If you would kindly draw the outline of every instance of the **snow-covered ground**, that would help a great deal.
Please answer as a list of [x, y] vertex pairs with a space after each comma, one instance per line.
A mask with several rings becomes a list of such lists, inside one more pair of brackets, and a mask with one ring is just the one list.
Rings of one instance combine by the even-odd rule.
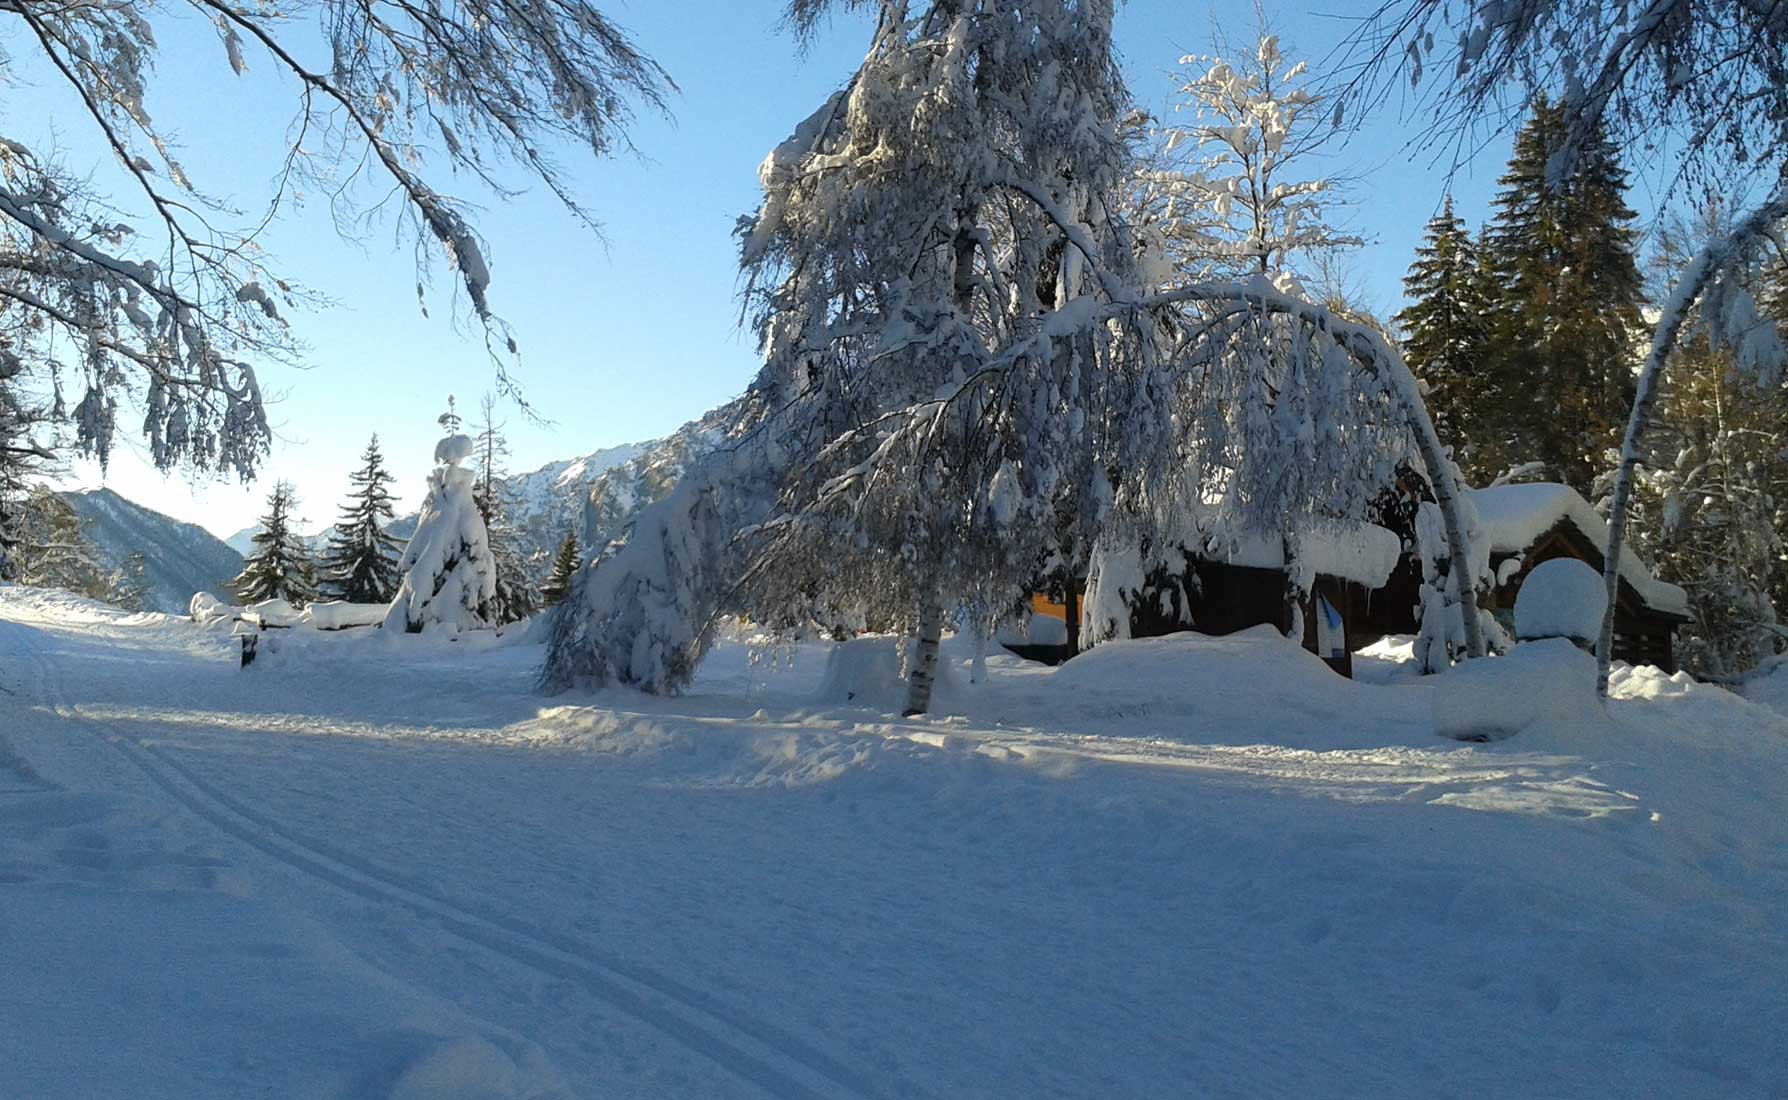
[[1788, 1092], [1788, 722], [1762, 705], [1647, 669], [1619, 673], [1608, 727], [1547, 727], [1481, 746], [1437, 739], [1430, 715], [1436, 680], [1399, 675], [1395, 643], [1360, 661], [1371, 680], [1345, 681], [1268, 632], [1113, 643], [1053, 671], [996, 656], [987, 684], [970, 684], [965, 651], [954, 649], [943, 718], [898, 720], [872, 680], [845, 704], [823, 646], [800, 647], [767, 664], [723, 644], [688, 697], [665, 701], [623, 692], [543, 701], [530, 687], [541, 651], [522, 634], [464, 639], [291, 631], [242, 671], [225, 628], [115, 612], [54, 593], [0, 587], [0, 1098], [281, 1098], [1581, 1096], [1780, 1097]]

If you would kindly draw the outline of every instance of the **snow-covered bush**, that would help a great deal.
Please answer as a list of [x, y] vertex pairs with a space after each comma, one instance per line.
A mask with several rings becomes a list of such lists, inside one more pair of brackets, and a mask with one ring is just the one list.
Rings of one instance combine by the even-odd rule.
[[384, 621], [384, 628], [418, 632], [432, 626], [456, 632], [493, 626], [490, 611], [496, 580], [486, 529], [474, 499], [472, 473], [458, 465], [474, 452], [471, 438], [455, 434], [442, 439], [435, 448], [436, 468], [428, 477], [428, 493], [422, 507], [417, 529], [398, 564], [404, 579]]
[[1586, 563], [1573, 558], [1557, 558], [1540, 563], [1527, 574], [1518, 593], [1514, 613], [1517, 640], [1525, 641], [1547, 638], [1564, 638], [1586, 646], [1594, 642], [1599, 632], [1607, 598], [1602, 577]]

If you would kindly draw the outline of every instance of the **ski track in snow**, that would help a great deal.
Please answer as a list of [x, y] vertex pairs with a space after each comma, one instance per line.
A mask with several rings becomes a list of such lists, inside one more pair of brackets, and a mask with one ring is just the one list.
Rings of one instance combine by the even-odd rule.
[[[227, 889], [237, 870], [281, 904], [300, 907], [376, 968], [466, 1006], [540, 1047], [572, 1085], [488, 1096], [936, 1097], [1235, 1096], [1784, 1096], [1788, 1077], [1775, 1052], [1788, 1021], [1788, 851], [1779, 812], [1785, 723], [1724, 693], [1639, 676], [1622, 683], [1619, 746], [1584, 741], [1580, 731], [1534, 731], [1495, 746], [1459, 746], [1428, 733], [1429, 683], [1358, 684], [1244, 638], [1112, 648], [1050, 673], [1001, 657], [988, 685], [943, 684], [938, 718], [897, 720], [882, 699], [845, 707], [814, 699], [819, 648], [797, 650], [792, 670], [768, 675], [723, 645], [691, 696], [666, 701], [620, 692], [542, 701], [527, 686], [535, 649], [289, 633], [247, 673], [232, 669], [227, 639], [187, 624], [0, 588], [0, 627], [14, 658], [0, 667], [0, 705], [35, 718], [0, 735], [0, 792], [143, 790], [192, 836], [216, 836], [247, 857], [232, 864], [203, 843], [168, 852], [166, 878]], [[249, 1070], [241, 1088], [144, 1094], [234, 1097], [266, 1084]], [[380, 1089], [329, 1096], [386, 1100]]]
[[[719, 998], [627, 960], [601, 957], [592, 947], [535, 929], [497, 912], [474, 912], [428, 890], [425, 885], [376, 866], [337, 847], [302, 838], [211, 785], [148, 742], [106, 730], [69, 700], [55, 668], [38, 654], [39, 681], [51, 695], [53, 711], [119, 753], [168, 796], [225, 833], [304, 875], [371, 901], [397, 906], [436, 923], [464, 940], [547, 976], [574, 981], [596, 996], [775, 1097], [808, 1100], [843, 1095], [879, 1100], [882, 1094], [853, 1070], [765, 1021], [723, 1003]], [[826, 1085], [817, 1089], [801, 1079], [804, 1073], [818, 1076]], [[754, 1044], [769, 1056], [763, 1058], [747, 1049]], [[793, 1073], [774, 1064], [778, 1061], [794, 1064]]]

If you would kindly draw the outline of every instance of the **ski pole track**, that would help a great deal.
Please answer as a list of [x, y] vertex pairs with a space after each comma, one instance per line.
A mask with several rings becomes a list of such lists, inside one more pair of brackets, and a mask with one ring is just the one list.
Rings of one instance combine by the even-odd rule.
[[[885, 1100], [885, 1094], [855, 1070], [768, 1022], [754, 1018], [706, 992], [640, 964], [599, 952], [570, 938], [533, 927], [503, 914], [478, 910], [450, 900], [416, 882], [325, 843], [301, 837], [219, 789], [150, 744], [100, 726], [67, 697], [47, 656], [33, 652], [46, 702], [59, 715], [120, 754], [156, 786], [200, 818], [259, 852], [308, 876], [365, 899], [406, 909], [466, 941], [548, 977], [576, 983], [613, 1007], [779, 1100], [822, 1100], [843, 1095], [861, 1100]], [[783, 1062], [825, 1082], [829, 1090], [815, 1086], [774, 1062]], [[725, 1032], [735, 1033], [771, 1057], [762, 1057]]]

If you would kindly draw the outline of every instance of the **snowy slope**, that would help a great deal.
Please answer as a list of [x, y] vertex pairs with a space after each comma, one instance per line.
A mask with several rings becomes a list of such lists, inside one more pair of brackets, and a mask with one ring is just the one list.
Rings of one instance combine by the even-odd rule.
[[184, 612], [192, 595], [198, 591], [220, 592], [242, 568], [242, 555], [199, 526], [177, 520], [133, 502], [106, 488], [60, 492], [81, 518], [85, 534], [108, 569], [114, 568], [134, 553], [143, 552], [150, 593], [151, 610], [175, 613]]
[[[1788, 930], [1788, 721], [1721, 690], [1644, 669], [1619, 671], [1607, 732], [1465, 745], [1434, 737], [1430, 677], [1347, 682], [1269, 631], [1113, 643], [1055, 671], [995, 656], [987, 684], [967, 683], [964, 648], [949, 640], [954, 714], [916, 721], [818, 697], [829, 648], [804, 645], [767, 664], [727, 640], [683, 699], [616, 692], [542, 700], [530, 686], [540, 649], [510, 638], [288, 633], [244, 673], [225, 635], [157, 616], [125, 617], [66, 596], [0, 587], [0, 929], [0, 1031], [32, 1045], [0, 1063], [0, 1096], [205, 1100], [237, 1096], [870, 1098], [1043, 1097], [1779, 1097], [1788, 1093]], [[57, 920], [97, 896], [105, 910]]]

